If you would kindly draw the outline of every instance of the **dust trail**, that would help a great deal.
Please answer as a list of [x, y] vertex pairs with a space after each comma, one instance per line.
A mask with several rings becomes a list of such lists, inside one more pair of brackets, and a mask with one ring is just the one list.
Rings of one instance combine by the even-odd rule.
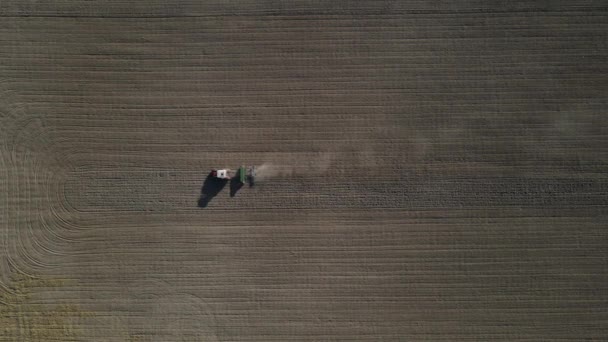
[[287, 177], [324, 174], [329, 171], [334, 155], [329, 153], [324, 153], [313, 158], [303, 158], [301, 157], [297, 160], [283, 160], [280, 162], [268, 162], [256, 167], [256, 180], [262, 180], [280, 177]]
[[294, 169], [292, 166], [284, 165], [280, 165], [268, 163], [265, 163], [256, 167], [256, 179], [261, 181], [267, 179], [275, 177], [286, 177], [294, 175]]

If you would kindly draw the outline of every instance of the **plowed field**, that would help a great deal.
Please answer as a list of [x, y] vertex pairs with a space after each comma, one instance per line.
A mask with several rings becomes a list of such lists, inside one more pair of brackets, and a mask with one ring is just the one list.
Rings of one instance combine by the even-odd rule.
[[[411, 1], [172, 1], [61, 1], [0, 0], [0, 341], [428, 341], [608, 340], [608, 10], [603, 1], [553, 2]], [[263, 170], [254, 188], [207, 178], [211, 168], [235, 168], [255, 164]]]

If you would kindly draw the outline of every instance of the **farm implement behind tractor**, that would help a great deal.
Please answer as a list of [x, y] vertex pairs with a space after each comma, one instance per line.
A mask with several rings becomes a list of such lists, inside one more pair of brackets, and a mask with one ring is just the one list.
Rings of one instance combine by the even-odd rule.
[[255, 178], [256, 173], [255, 166], [246, 167], [241, 165], [238, 170], [224, 169], [213, 169], [211, 172], [211, 176], [219, 179], [228, 180], [238, 177], [238, 180], [244, 185], [247, 181], [250, 186], [254, 186]]

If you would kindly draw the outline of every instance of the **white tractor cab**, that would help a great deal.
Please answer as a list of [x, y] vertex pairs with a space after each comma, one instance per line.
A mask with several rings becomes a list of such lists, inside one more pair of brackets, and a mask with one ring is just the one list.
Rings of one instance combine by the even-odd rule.
[[214, 177], [220, 179], [230, 179], [233, 177], [230, 175], [231, 171], [232, 170], [226, 169], [221, 169], [217, 170], [212, 170], [211, 173], [212, 177]]

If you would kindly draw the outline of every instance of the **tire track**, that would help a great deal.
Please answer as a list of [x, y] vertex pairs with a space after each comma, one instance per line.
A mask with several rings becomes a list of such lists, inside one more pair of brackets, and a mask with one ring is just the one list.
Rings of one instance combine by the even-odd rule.
[[[10, 91], [3, 91], [1, 96], [4, 113], [9, 113], [2, 116], [3, 137], [2, 141], [3, 161], [2, 168], [4, 173], [3, 184], [6, 194], [2, 226], [4, 240], [2, 249], [6, 252], [1, 263], [4, 274], [21, 273], [34, 278], [41, 273], [49, 272], [61, 263], [61, 259], [67, 256], [68, 242], [74, 242], [74, 239], [68, 240], [62, 237], [62, 227], [57, 222], [47, 221], [50, 216], [45, 213], [45, 207], [50, 208], [52, 203], [43, 201], [48, 198], [48, 185], [56, 181], [62, 167], [62, 161], [55, 164], [42, 155], [53, 156], [53, 147], [49, 140], [51, 132], [41, 125], [41, 118], [27, 114], [30, 110], [21, 105], [17, 93]], [[6, 284], [8, 278], [1, 281]], [[10, 99], [4, 94], [11, 94]], [[8, 83], [4, 83], [5, 90]]]

